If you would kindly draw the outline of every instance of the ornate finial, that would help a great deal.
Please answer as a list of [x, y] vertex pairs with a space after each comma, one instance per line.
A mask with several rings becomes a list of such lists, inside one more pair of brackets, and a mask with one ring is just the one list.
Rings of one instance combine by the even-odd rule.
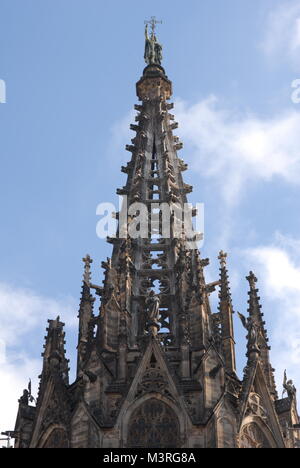
[[256, 287], [255, 283], [257, 282], [257, 278], [256, 277], [252, 271], [250, 271], [249, 276], [246, 277], [246, 278], [249, 283], [251, 289], [255, 289]]
[[86, 266], [90, 265], [93, 261], [90, 256], [91, 255], [87, 254], [86, 257], [85, 257], [81, 260], [85, 263], [85, 267]]
[[[144, 57], [145, 61], [148, 65], [155, 64], [160, 65], [162, 60], [162, 47], [157, 40], [155, 33], [156, 24], [162, 23], [162, 21], [157, 21], [155, 17], [151, 17], [150, 20], [145, 21], [146, 26], [145, 27], [145, 50]], [[150, 38], [148, 35], [148, 23], [151, 27], [151, 33]]]
[[227, 256], [227, 252], [226, 254], [222, 249], [219, 254], [218, 259], [220, 260], [220, 264], [222, 268], [225, 267], [226, 267]]
[[93, 261], [88, 253], [82, 260], [84, 263], [84, 273], [83, 278], [85, 283], [88, 284], [89, 284], [90, 280], [90, 276], [91, 276], [90, 272], [90, 268], [91, 264]]
[[[226, 268], [227, 264], [227, 253], [222, 250], [219, 253], [219, 254], [218, 258], [220, 262], [220, 279], [219, 283], [220, 287], [219, 297], [220, 299], [220, 303], [219, 308], [221, 308], [221, 304], [223, 300], [231, 302], [230, 303], [232, 309], [231, 298], [230, 289], [228, 276]], [[233, 314], [233, 309], [232, 312]]]

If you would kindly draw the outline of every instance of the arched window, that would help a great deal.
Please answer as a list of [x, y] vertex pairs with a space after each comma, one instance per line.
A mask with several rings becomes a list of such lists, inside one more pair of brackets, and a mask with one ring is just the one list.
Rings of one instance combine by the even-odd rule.
[[49, 436], [47, 438], [43, 446], [43, 448], [69, 448], [69, 444], [67, 435], [66, 431], [62, 428], [56, 428], [54, 429], [53, 429]]
[[267, 437], [265, 432], [255, 422], [251, 422], [251, 423], [244, 425], [241, 431], [239, 439], [239, 448], [273, 448], [272, 444]]
[[175, 413], [168, 405], [161, 401], [153, 398], [151, 398], [139, 406], [133, 413], [129, 422], [127, 446], [131, 448], [180, 448], [180, 437], [179, 422]]

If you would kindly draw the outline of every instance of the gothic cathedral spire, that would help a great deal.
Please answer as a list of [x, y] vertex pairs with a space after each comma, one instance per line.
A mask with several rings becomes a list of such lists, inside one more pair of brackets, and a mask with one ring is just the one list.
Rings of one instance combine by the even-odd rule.
[[[87, 255], [84, 259], [84, 273], [79, 311], [79, 323], [77, 372], [75, 381], [70, 385], [68, 379], [68, 364], [65, 357], [63, 325], [59, 319], [49, 321], [39, 395], [36, 408], [21, 398], [16, 426], [17, 447], [46, 447], [163, 448], [284, 447], [288, 445], [284, 430], [292, 409], [277, 399], [266, 334], [253, 273], [248, 278], [250, 284], [248, 321], [240, 314], [250, 337], [248, 345], [248, 362], [243, 381], [237, 378], [232, 304], [225, 252], [220, 252], [220, 279], [210, 283], [206, 283], [204, 271], [210, 260], [201, 258], [196, 242], [202, 235], [194, 230], [192, 219], [198, 211], [187, 203], [192, 187], [184, 182], [183, 173], [188, 167], [177, 153], [184, 147], [173, 132], [178, 126], [171, 112], [172, 84], [162, 66], [162, 48], [157, 39], [154, 28], [157, 22], [151, 19], [151, 36], [145, 31], [145, 60], [147, 64], [136, 87], [139, 104], [135, 106], [137, 114], [131, 128], [135, 135], [126, 149], [130, 154], [130, 160], [121, 170], [127, 177], [125, 185], [116, 192], [124, 198], [122, 208], [116, 215], [118, 222], [117, 236], [106, 239], [113, 245], [111, 258], [102, 263], [104, 278], [102, 287], [92, 283], [90, 267], [93, 260]], [[210, 295], [220, 286], [218, 311], [211, 310]], [[279, 416], [276, 411], [283, 406], [286, 411]], [[97, 295], [99, 299], [99, 314], [95, 309]], [[298, 416], [294, 415], [293, 424], [299, 423]]]

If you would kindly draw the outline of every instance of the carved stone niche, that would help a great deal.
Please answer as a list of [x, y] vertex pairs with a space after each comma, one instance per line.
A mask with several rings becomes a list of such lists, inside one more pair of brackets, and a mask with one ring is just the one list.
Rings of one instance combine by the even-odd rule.
[[142, 403], [133, 413], [129, 421], [127, 447], [132, 448], [177, 448], [181, 446], [179, 421], [174, 411], [164, 402], [155, 398], [151, 398]]

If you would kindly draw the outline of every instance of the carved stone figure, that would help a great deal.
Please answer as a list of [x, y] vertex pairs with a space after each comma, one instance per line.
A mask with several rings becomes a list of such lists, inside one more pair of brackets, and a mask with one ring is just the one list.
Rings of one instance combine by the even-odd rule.
[[23, 395], [20, 397], [19, 402], [20, 403], [27, 406], [29, 405], [29, 401], [31, 403], [36, 400], [35, 399], [32, 395], [31, 390], [31, 379], [29, 379], [28, 388], [23, 390]]
[[160, 65], [162, 60], [162, 47], [157, 40], [153, 30], [149, 38], [148, 31], [148, 24], [146, 24], [145, 31], [145, 50], [144, 57], [145, 61], [148, 65], [152, 64], [156, 64]]
[[258, 341], [260, 330], [258, 325], [254, 319], [250, 316], [246, 319], [244, 315], [238, 312], [239, 317], [244, 327], [248, 332], [248, 348], [251, 350], [259, 350]]
[[296, 396], [296, 389], [294, 385], [292, 380], [287, 380], [287, 376], [286, 371], [285, 369], [284, 374], [283, 389], [284, 387], [283, 395], [285, 392], [287, 393], [289, 398], [292, 399]]
[[27, 389], [24, 389], [23, 394], [20, 398], [19, 400], [19, 404], [20, 403], [24, 405], [28, 406], [29, 402], [29, 393]]
[[159, 312], [160, 300], [159, 296], [155, 294], [156, 293], [152, 290], [151, 290], [148, 295], [146, 299], [146, 305], [148, 309], [148, 317], [149, 321], [156, 323], [158, 322], [159, 316]]

